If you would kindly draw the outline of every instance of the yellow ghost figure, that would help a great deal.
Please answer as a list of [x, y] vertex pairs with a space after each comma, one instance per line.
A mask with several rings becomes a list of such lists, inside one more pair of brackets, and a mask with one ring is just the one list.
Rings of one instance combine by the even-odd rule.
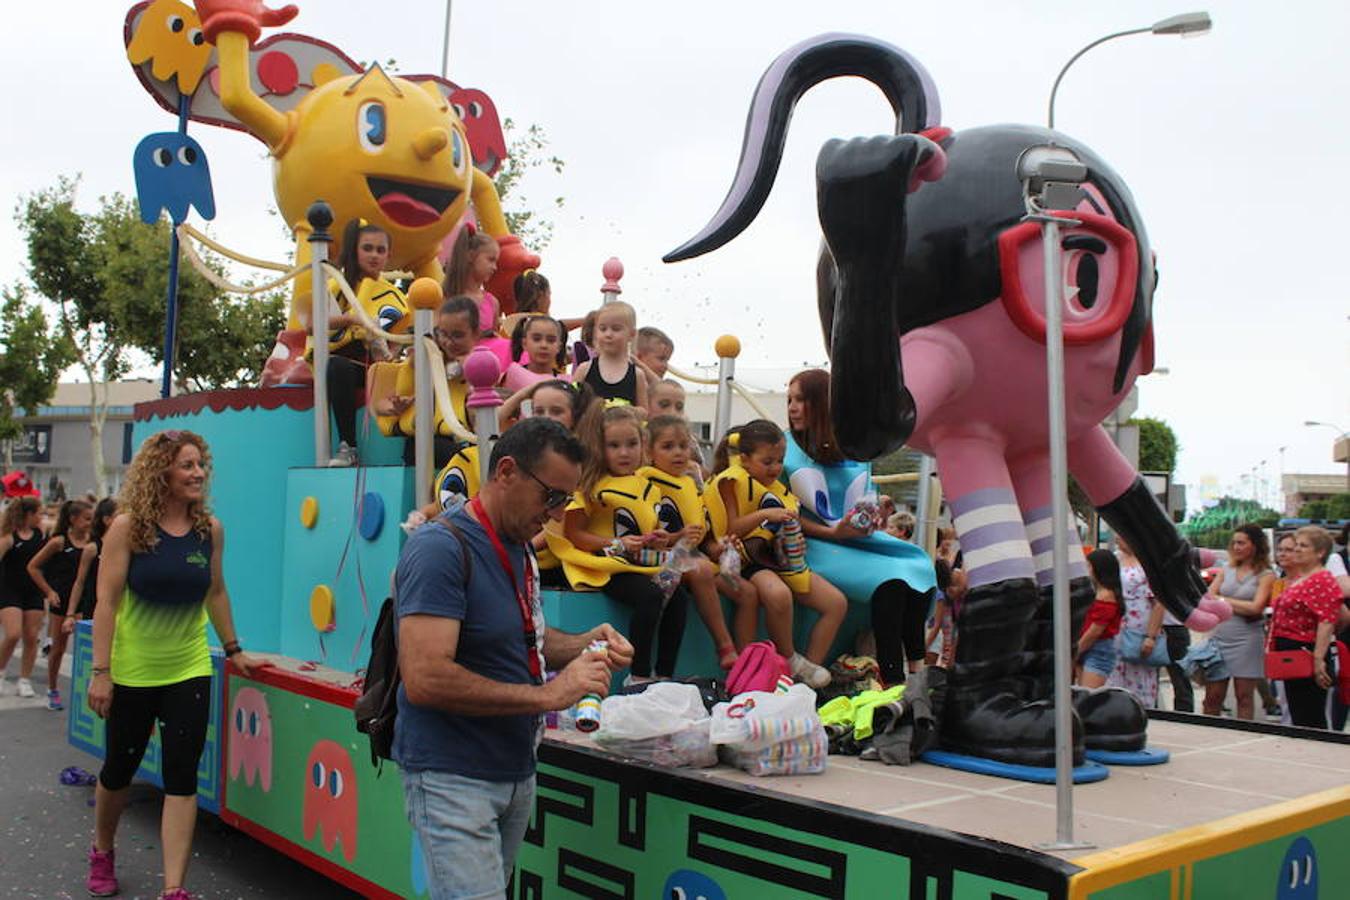
[[127, 49], [128, 60], [135, 66], [151, 61], [151, 73], [157, 80], [168, 81], [176, 75], [179, 92], [189, 96], [195, 91], [204, 72], [212, 49], [203, 36], [199, 17], [193, 8], [177, 0], [155, 0], [142, 14], [135, 33]]

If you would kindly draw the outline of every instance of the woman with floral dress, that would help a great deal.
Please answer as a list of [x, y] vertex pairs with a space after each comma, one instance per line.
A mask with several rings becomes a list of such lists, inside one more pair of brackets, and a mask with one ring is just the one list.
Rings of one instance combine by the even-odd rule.
[[[1128, 645], [1127, 631], [1134, 633], [1140, 657], [1147, 659], [1154, 653], [1162, 623], [1162, 608], [1156, 601], [1150, 588], [1143, 568], [1126, 542], [1117, 535], [1117, 553], [1120, 563], [1122, 591], [1125, 607], [1117, 649]], [[1157, 707], [1159, 672], [1157, 667], [1140, 662], [1138, 658], [1127, 661], [1124, 655], [1118, 652], [1116, 665], [1107, 682], [1107, 686], [1124, 688], [1134, 695], [1147, 707]]]

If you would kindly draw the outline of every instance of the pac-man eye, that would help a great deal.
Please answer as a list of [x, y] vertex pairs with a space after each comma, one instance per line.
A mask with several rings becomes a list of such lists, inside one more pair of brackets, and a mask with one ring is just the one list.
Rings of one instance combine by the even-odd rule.
[[670, 532], [679, 531], [683, 526], [682, 517], [678, 507], [672, 499], [667, 497], [662, 499], [657, 508], [657, 516], [660, 527]]
[[471, 101], [468, 106], [468, 113], [470, 117], [475, 118], [481, 117], [483, 113], [483, 107], [481, 103], [477, 101]]
[[382, 103], [375, 101], [367, 101], [358, 108], [358, 136], [362, 147], [368, 152], [374, 153], [379, 152], [386, 139], [386, 110]]
[[344, 784], [342, 775], [338, 770], [333, 770], [329, 772], [328, 785], [328, 789], [331, 796], [336, 799], [343, 793]]
[[242, 710], [236, 710], [235, 717], [235, 721], [236, 731], [242, 735], [244, 728], [244, 719]]
[[462, 120], [463, 120], [466, 114], [466, 110], [462, 105], [455, 103], [456, 104], [451, 104], [456, 116]]
[[452, 164], [456, 171], [462, 174], [467, 168], [467, 154], [465, 153], [464, 140], [458, 130], [451, 129], [451, 138]]
[[167, 148], [160, 147], [153, 150], [151, 155], [152, 161], [158, 167], [165, 168], [172, 164], [173, 160], [173, 153]]
[[387, 331], [403, 318], [403, 312], [396, 307], [392, 306], [381, 306], [378, 313], [377, 320], [382, 328]]
[[196, 149], [190, 146], [183, 146], [178, 150], [177, 155], [179, 161], [186, 166], [192, 166], [197, 161], [198, 155]]
[[670, 896], [670, 900], [687, 900], [687, 894], [684, 888], [678, 886], [671, 889]]
[[182, 17], [177, 15], [171, 15], [166, 19], [166, 24], [171, 32], [176, 33], [183, 31], [186, 23]]
[[315, 788], [322, 789], [326, 780], [326, 769], [322, 762], [317, 761], [312, 765], [311, 776], [312, 783]]
[[251, 713], [248, 722], [248, 729], [250, 736], [257, 736], [259, 732], [259, 719], [257, 713]]
[[204, 35], [200, 29], [192, 29], [188, 35], [188, 39], [193, 46], [202, 46], [205, 41]]
[[761, 509], [782, 508], [784, 503], [775, 495], [771, 493], [766, 493], [761, 500], [759, 505]]
[[617, 509], [614, 513], [614, 535], [620, 538], [630, 535], [638, 535], [642, 533], [634, 515], [629, 509]]

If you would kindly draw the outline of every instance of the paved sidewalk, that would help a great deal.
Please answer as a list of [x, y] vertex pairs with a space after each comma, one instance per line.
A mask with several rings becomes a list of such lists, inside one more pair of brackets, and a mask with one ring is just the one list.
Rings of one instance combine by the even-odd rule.
[[[41, 661], [32, 679], [41, 699], [26, 700], [15, 697], [16, 659], [0, 703], [0, 898], [84, 898], [85, 856], [91, 839], [93, 787], [62, 787], [58, 776], [66, 766], [79, 766], [96, 774], [99, 761], [66, 743], [66, 714], [45, 709], [46, 671]], [[341, 900], [358, 896], [225, 824], [212, 814], [199, 814], [187, 887], [200, 900], [271, 898]], [[123, 899], [156, 898], [162, 885], [159, 827], [161, 793], [150, 785], [136, 784], [119, 832], [118, 869]], [[62, 678], [63, 695], [69, 682]]]

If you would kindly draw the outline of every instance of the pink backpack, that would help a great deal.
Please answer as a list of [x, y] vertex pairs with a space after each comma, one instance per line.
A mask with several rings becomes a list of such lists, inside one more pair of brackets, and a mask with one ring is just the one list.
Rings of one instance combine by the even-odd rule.
[[787, 660], [777, 652], [774, 645], [767, 641], [758, 641], [745, 646], [726, 678], [728, 694], [734, 695], [749, 691], [773, 692], [780, 677], [791, 677]]

